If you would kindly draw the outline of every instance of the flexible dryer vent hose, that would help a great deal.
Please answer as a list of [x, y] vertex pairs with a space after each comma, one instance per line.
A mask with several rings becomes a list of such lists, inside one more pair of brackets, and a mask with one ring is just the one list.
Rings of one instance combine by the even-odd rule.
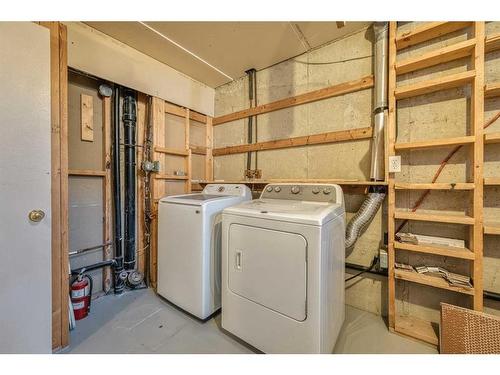
[[385, 193], [377, 192], [370, 192], [355, 215], [349, 222], [346, 229], [345, 247], [348, 249], [352, 248], [359, 237], [365, 231], [367, 227], [373, 219], [376, 213], [379, 209], [386, 195]]

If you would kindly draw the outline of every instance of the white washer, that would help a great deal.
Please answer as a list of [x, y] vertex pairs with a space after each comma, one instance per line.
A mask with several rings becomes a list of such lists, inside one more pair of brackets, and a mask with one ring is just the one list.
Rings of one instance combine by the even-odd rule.
[[345, 233], [345, 210], [342, 190], [338, 185], [324, 184], [271, 184], [266, 186], [259, 199], [228, 208], [223, 211], [222, 254], [222, 327], [261, 351], [268, 353], [332, 353], [339, 332], [345, 317], [344, 295]]
[[220, 308], [220, 268], [221, 236], [221, 212], [225, 208], [251, 199], [251, 190], [243, 184], [208, 184], [201, 193], [172, 196], [162, 198], [159, 203], [158, 232], [158, 271], [157, 292], [162, 296], [179, 307], [201, 319], [205, 319]]

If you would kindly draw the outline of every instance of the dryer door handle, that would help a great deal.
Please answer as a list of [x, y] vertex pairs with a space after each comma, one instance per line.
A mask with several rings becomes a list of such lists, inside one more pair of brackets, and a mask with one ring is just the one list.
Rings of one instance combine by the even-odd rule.
[[236, 251], [235, 258], [235, 265], [236, 269], [241, 270], [242, 266], [242, 251]]

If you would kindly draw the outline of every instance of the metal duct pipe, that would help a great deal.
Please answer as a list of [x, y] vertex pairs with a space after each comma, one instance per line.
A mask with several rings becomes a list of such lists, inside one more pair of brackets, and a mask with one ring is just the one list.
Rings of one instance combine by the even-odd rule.
[[388, 81], [388, 22], [375, 22], [373, 26], [375, 42], [374, 49], [374, 75], [375, 79], [374, 94], [374, 114], [373, 137], [371, 145], [372, 149], [371, 166], [370, 178], [375, 181], [383, 181], [385, 177], [384, 172], [384, 130], [387, 119], [388, 97], [387, 93]]
[[[385, 177], [384, 164], [384, 140], [385, 126], [387, 119], [388, 98], [387, 93], [388, 63], [388, 22], [374, 22], [373, 27], [375, 40], [374, 51], [374, 78], [375, 82], [374, 95], [374, 107], [373, 136], [371, 144], [371, 165], [370, 178], [374, 181], [383, 181]], [[372, 187], [368, 195], [358, 211], [348, 224], [346, 230], [346, 234], [345, 245], [346, 249], [351, 249], [361, 235], [366, 229], [379, 209], [386, 195], [385, 188], [380, 188]]]
[[123, 106], [124, 140], [124, 182], [125, 186], [124, 197], [124, 266], [125, 270], [133, 270], [135, 267], [135, 248], [136, 240], [135, 236], [136, 226], [135, 210], [136, 190], [136, 160], [135, 156], [136, 150], [136, 106], [135, 91], [127, 90], [124, 97]]
[[123, 293], [124, 287], [124, 282], [120, 275], [123, 270], [122, 228], [121, 195], [121, 175], [120, 166], [121, 162], [120, 151], [120, 104], [121, 92], [119, 86], [115, 86], [114, 91], [113, 103], [114, 107], [113, 114], [114, 131], [113, 146], [113, 181], [114, 213], [115, 247], [115, 258], [116, 264], [114, 270], [114, 290], [115, 294], [119, 294]]

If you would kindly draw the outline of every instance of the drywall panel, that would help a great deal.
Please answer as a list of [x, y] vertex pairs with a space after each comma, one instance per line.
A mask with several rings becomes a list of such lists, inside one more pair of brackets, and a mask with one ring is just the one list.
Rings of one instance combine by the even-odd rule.
[[67, 22], [68, 36], [68, 66], [139, 91], [197, 111], [201, 113], [213, 116], [214, 90], [207, 86], [144, 54], [91, 27], [79, 22]]

